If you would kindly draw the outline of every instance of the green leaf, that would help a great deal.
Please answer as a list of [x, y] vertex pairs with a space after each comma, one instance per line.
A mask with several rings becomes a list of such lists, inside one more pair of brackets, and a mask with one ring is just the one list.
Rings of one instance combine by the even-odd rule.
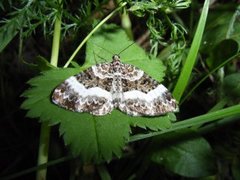
[[227, 39], [218, 43], [213, 49], [210, 53], [210, 55], [208, 59], [207, 58], [207, 63], [211, 70], [218, 66], [222, 63], [227, 59], [235, 55], [239, 51], [239, 47], [237, 42], [235, 40], [231, 39]]
[[88, 162], [92, 160], [99, 162], [99, 161], [104, 160], [110, 161], [114, 153], [117, 157], [121, 157], [122, 152], [121, 149], [125, 144], [125, 142], [129, 137], [130, 128], [127, 119], [122, 117], [121, 112], [115, 111], [110, 115], [96, 117], [86, 113], [74, 113], [67, 111], [64, 116], [64, 120], [61, 123], [60, 130], [61, 134], [64, 134], [64, 141], [69, 145], [74, 155], [80, 156], [81, 160], [85, 162]]
[[140, 1], [138, 2], [134, 1], [130, 2], [131, 6], [129, 9], [129, 10], [137, 16], [142, 17], [148, 12], [153, 14], [159, 12], [164, 12], [168, 13], [173, 11], [177, 9], [181, 9], [188, 8], [191, 2], [190, 0], [183, 0], [179, 1], [173, 0], [170, 0], [166, 1]]
[[53, 68], [57, 68], [51, 64], [50, 64], [48, 60], [41, 56], [37, 56], [36, 62], [39, 70], [43, 71], [52, 69]]
[[203, 37], [202, 51], [205, 52], [211, 52], [213, 47], [222, 41], [226, 39], [233, 39], [240, 44], [240, 23], [239, 21], [240, 13], [239, 9], [240, 5], [237, 9], [234, 4], [233, 10], [234, 9], [236, 8], [235, 12], [233, 11], [223, 11], [223, 8], [227, 8], [226, 7], [225, 3], [224, 5], [221, 5], [213, 11], [209, 12], [208, 18], [206, 26], [206, 30]]
[[[167, 138], [161, 137], [161, 142], [157, 150], [152, 153], [151, 160], [166, 167], [166, 168], [179, 175], [189, 177], [201, 177], [208, 176], [214, 174], [215, 170], [215, 165], [212, 150], [210, 146], [207, 141], [203, 138], [198, 136], [187, 133], [188, 134], [176, 133], [172, 133], [170, 137], [168, 136]], [[175, 136], [174, 141], [168, 140], [174, 136]], [[185, 138], [182, 138], [184, 134]], [[157, 143], [159, 144], [159, 140]], [[168, 142], [166, 143], [163, 142]]]
[[26, 24], [27, 21], [30, 15], [28, 13], [29, 8], [32, 3], [33, 2], [28, 2], [22, 9], [18, 9], [8, 15], [12, 16], [11, 19], [7, 19], [1, 22], [6, 24], [0, 27], [0, 51], [1, 53], [4, 49], [12, 40]]
[[[0, 52], [4, 51], [3, 50], [11, 41], [17, 34], [19, 31], [19, 24], [14, 21], [12, 22], [7, 23], [0, 28], [0, 42], [1, 40], [0, 47]], [[19, 19], [16, 19], [16, 21], [18, 21], [22, 22], [22, 18], [20, 15]]]
[[228, 97], [232, 98], [234, 101], [238, 101], [240, 97], [240, 75], [239, 73], [236, 73], [229, 75], [224, 78], [223, 85], [224, 94]]
[[160, 117], [153, 117], [147, 118], [148, 120], [146, 121], [146, 117], [131, 118], [129, 122], [130, 122], [131, 126], [138, 127], [142, 127], [140, 128], [146, 129], [148, 128], [154, 131], [162, 130], [167, 129], [171, 127], [171, 121], [170, 121], [172, 117], [171, 118], [169, 114], [168, 115]]

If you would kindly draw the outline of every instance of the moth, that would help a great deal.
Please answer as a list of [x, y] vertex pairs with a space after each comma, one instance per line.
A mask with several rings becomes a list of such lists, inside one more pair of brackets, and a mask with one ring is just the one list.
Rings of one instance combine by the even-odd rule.
[[119, 55], [113, 55], [111, 63], [103, 63], [94, 65], [82, 72], [68, 78], [55, 89], [52, 95], [52, 102], [61, 107], [72, 111], [81, 112], [86, 112], [98, 116], [102, 116], [110, 113], [115, 108], [116, 108], [125, 113], [132, 116], [157, 116], [165, 114], [169, 112], [178, 112], [178, 106], [176, 101], [166, 87], [148, 75], [142, 70], [132, 65], [123, 63], [121, 61]]

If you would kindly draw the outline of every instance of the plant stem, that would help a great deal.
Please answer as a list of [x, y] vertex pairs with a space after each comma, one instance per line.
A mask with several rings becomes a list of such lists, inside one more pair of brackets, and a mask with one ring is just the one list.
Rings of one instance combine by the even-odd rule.
[[[130, 40], [133, 40], [132, 25], [129, 15], [125, 7], [124, 6], [121, 16], [121, 22], [122, 26], [124, 29], [126, 33]], [[119, 0], [115, 1], [119, 4], [122, 4], [121, 0]]]
[[130, 40], [133, 40], [133, 36], [132, 29], [131, 21], [129, 17], [129, 15], [124, 7], [124, 10], [121, 16], [121, 22], [122, 26], [124, 29], [126, 33]]
[[58, 14], [57, 18], [56, 16], [56, 20], [54, 26], [54, 31], [53, 40], [52, 49], [51, 58], [50, 62], [52, 65], [57, 67], [58, 62], [59, 50], [60, 43], [61, 31], [61, 14]]
[[[48, 126], [48, 122], [44, 122], [41, 124], [40, 137], [39, 143], [38, 160], [38, 166], [48, 162], [49, 140], [50, 142], [50, 127]], [[52, 48], [51, 58], [50, 62], [53, 66], [57, 66], [58, 62], [59, 48], [60, 44], [61, 30], [61, 12], [57, 13], [55, 22], [54, 27], [53, 41]], [[40, 170], [38, 170], [36, 176], [36, 180], [45, 180], [46, 178], [47, 172], [47, 168]], [[61, 4], [61, 0], [58, 0], [58, 3]]]
[[97, 31], [98, 27], [99, 28], [109, 19], [118, 11], [128, 3], [125, 2], [123, 3], [122, 3], [120, 7], [119, 7], [113, 11], [106, 17], [91, 31], [83, 40], [71, 56], [64, 66], [64, 68], [68, 67], [68, 66], [79, 51], [87, 41], [93, 34], [93, 33]]
[[[43, 164], [48, 162], [48, 151], [49, 147], [50, 131], [50, 127], [49, 127], [47, 122], [45, 122], [41, 124], [40, 137], [39, 147], [38, 156], [38, 163], [37, 165], [39, 166]], [[45, 168], [46, 169], [38, 170], [36, 176], [36, 180], [44, 180], [46, 179], [47, 169]]]

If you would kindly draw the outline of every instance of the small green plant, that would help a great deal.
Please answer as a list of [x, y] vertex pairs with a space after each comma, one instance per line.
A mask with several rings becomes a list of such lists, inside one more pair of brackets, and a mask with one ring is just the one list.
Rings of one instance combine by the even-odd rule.
[[[240, 29], [238, 18], [240, 17], [238, 8], [235, 13], [224, 17], [230, 19], [227, 31], [221, 32], [226, 37], [215, 42], [211, 38], [211, 31], [216, 30], [213, 24], [207, 22], [209, 6], [209, 0], [205, 0], [190, 46], [185, 38], [187, 30], [175, 12], [190, 7], [190, 0], [152, 1], [115, 1], [115, 7], [112, 12], [106, 15], [103, 8], [109, 1], [86, 1], [78, 4], [77, 11], [72, 10], [73, 6], [70, 2], [59, 0], [53, 1], [48, 0], [44, 1], [21, 1], [22, 8], [17, 8], [14, 12], [9, 14], [8, 19], [2, 20], [3, 24], [0, 29], [0, 52], [4, 50], [11, 41], [19, 34], [20, 43], [19, 52], [21, 57], [23, 41], [40, 28], [45, 36], [53, 35], [51, 57], [49, 61], [39, 56], [37, 64], [40, 74], [28, 81], [29, 88], [22, 95], [25, 99], [20, 108], [27, 110], [27, 117], [39, 119], [42, 124], [41, 128], [38, 161], [38, 166], [29, 171], [37, 171], [37, 179], [46, 179], [46, 168], [55, 162], [48, 162], [50, 127], [59, 124], [59, 134], [63, 137], [65, 145], [69, 148], [71, 160], [77, 160], [83, 168], [88, 165], [95, 166], [101, 179], [119, 178], [119, 170], [115, 174], [109, 171], [106, 164], [111, 162], [113, 166], [122, 167], [121, 179], [145, 177], [144, 173], [154, 164], [158, 167], [163, 167], [176, 175], [184, 177], [203, 177], [215, 175], [217, 170], [214, 154], [210, 143], [200, 134], [213, 131], [215, 126], [239, 120], [240, 111], [239, 98], [239, 75], [227, 65], [239, 56], [239, 49], [240, 37], [236, 29]], [[60, 108], [51, 102], [51, 96], [54, 88], [68, 77], [78, 73], [95, 64], [104, 61], [110, 61], [113, 54], [117, 54], [132, 43], [132, 45], [121, 53], [121, 61], [132, 64], [142, 69], [151, 76], [161, 82], [166, 74], [174, 77], [167, 77], [170, 86], [173, 91], [173, 96], [179, 101], [180, 111], [176, 116], [172, 113], [157, 117], [132, 117], [115, 110], [110, 114], [105, 116], [93, 116], [87, 113], [77, 113]], [[190, 99], [194, 99], [196, 90], [201, 89], [201, 84], [209, 77], [217, 81], [221, 92], [213, 107], [206, 110], [205, 114], [190, 116], [184, 114], [189, 111], [182, 106]], [[136, 16], [146, 18], [146, 27], [149, 32], [150, 50], [149, 55], [139, 46], [131, 40], [133, 34], [129, 13]], [[73, 32], [75, 37], [78, 31], [84, 32], [82, 39], [69, 56], [60, 68], [59, 52], [61, 45], [65, 38], [70, 38]], [[106, 22], [117, 14], [121, 14], [123, 28]], [[207, 71], [195, 76], [194, 68], [198, 69], [200, 63]], [[81, 52], [85, 53], [84, 64], [77, 63], [77, 56]], [[120, 163], [129, 162], [127, 169], [114, 163]], [[10, 179], [29, 172], [28, 171], [6, 177]], [[209, 57], [206, 61], [202, 63], [200, 54]], [[232, 167], [234, 176], [239, 177], [236, 167]], [[101, 19], [95, 19], [96, 12], [100, 14]], [[227, 52], [223, 54], [218, 50], [226, 48]], [[168, 178], [169, 174], [163, 170], [162, 174]], [[62, 161], [68, 161], [70, 156], [66, 156]], [[128, 162], [128, 158], [134, 158], [134, 161]], [[210, 18], [218, 16], [211, 14]], [[0, 2], [0, 7], [5, 7]], [[87, 33], [84, 29], [90, 29]], [[159, 177], [159, 174], [151, 177]], [[239, 162], [239, 158], [234, 159]], [[202, 107], [206, 106], [203, 102]], [[225, 76], [224, 72], [229, 74]]]

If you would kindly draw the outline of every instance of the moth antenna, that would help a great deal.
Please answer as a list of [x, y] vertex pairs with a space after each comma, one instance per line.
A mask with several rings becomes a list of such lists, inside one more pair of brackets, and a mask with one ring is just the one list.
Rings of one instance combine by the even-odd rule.
[[94, 56], [94, 60], [97, 65], [96, 55], [97, 54], [93, 51]]
[[110, 51], [94, 43], [94, 45], [102, 49], [111, 55], [113, 54], [115, 54]]
[[99, 55], [97, 54], [93, 51], [94, 56], [94, 60], [96, 64], [100, 62], [97, 62], [96, 58], [97, 60], [96, 56], [100, 59], [104, 61], [105, 62], [107, 62], [107, 60]]
[[134, 44], [136, 43], [134, 42], [132, 43], [122, 50], [117, 54], [119, 55], [123, 52]]

